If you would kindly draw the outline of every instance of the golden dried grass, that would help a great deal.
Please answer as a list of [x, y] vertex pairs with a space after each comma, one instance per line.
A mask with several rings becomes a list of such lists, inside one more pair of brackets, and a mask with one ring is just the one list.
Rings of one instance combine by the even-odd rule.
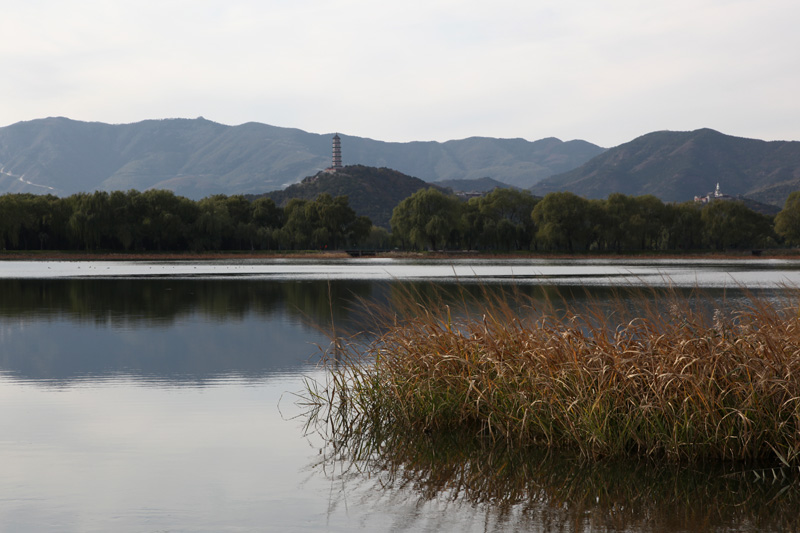
[[668, 459], [677, 462], [711, 459], [739, 460], [774, 459], [788, 466], [800, 465], [800, 319], [797, 312], [797, 290], [787, 288], [779, 302], [749, 295], [747, 304], [728, 310], [697, 290], [688, 296], [675, 291], [650, 289], [617, 296], [611, 304], [591, 301], [578, 307], [520, 297], [517, 293], [484, 290], [477, 298], [462, 292], [458, 304], [434, 291], [433, 295], [408, 292], [384, 306], [365, 305], [374, 322], [366, 343], [362, 336], [335, 337], [327, 361], [327, 382], [308, 382], [309, 424], [326, 428], [335, 439], [362, 433], [380, 441], [393, 434], [440, 434], [463, 432], [514, 447], [541, 446], [576, 449], [588, 458], [634, 456]]

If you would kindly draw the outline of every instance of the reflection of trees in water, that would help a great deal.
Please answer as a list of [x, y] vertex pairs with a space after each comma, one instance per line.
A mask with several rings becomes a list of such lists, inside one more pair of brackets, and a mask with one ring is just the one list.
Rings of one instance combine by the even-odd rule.
[[0, 280], [0, 324], [29, 323], [37, 333], [35, 339], [25, 340], [23, 333], [0, 343], [0, 369], [26, 379], [67, 381], [88, 376], [128, 375], [179, 382], [201, 381], [231, 374], [252, 377], [264, 377], [275, 371], [297, 368], [312, 360], [317, 353], [313, 344], [323, 338], [316, 329], [328, 329], [332, 320], [344, 324], [350, 320], [348, 301], [357, 296], [369, 298], [370, 283], [342, 283], [254, 280], [172, 279], [68, 279], [64, 280]]
[[251, 314], [265, 316], [271, 316], [280, 312], [327, 327], [331, 320], [347, 320], [351, 310], [349, 303], [356, 297], [369, 298], [371, 287], [369, 282], [288, 281], [184, 279], [149, 279], [134, 279], [0, 280], [0, 317], [65, 317], [72, 320], [94, 322], [98, 324], [139, 324], [147, 326], [169, 325], [181, 317], [196, 313], [221, 321], [236, 320]]
[[[8, 279], [0, 280], [0, 316], [59, 316], [81, 321], [93, 321], [99, 324], [141, 324], [149, 326], [168, 325], [180, 317], [196, 313], [219, 320], [235, 320], [251, 314], [269, 316], [282, 312], [327, 329], [332, 320], [356, 329], [365, 319], [363, 301], [391, 307], [411, 294], [420, 302], [435, 301], [469, 302], [471, 309], [480, 310], [482, 303], [494, 298], [514, 301], [520, 306], [543, 309], [545, 301], [558, 311], [566, 301], [573, 309], [577, 306], [597, 307], [609, 302], [619, 302], [621, 291], [615, 288], [597, 287], [497, 284], [475, 284], [452, 282], [424, 282], [327, 280], [289, 281], [255, 280], [173, 279], [52, 279], [48, 280]], [[654, 301], [652, 289], [624, 295], [623, 299], [632, 306]]]
[[759, 466], [734, 463], [678, 466], [638, 460], [586, 462], [572, 455], [557, 455], [536, 450], [516, 451], [485, 445], [472, 439], [451, 435], [437, 439], [427, 435], [376, 435], [353, 432], [328, 440], [313, 468], [342, 483], [342, 490], [336, 498], [350, 498], [362, 492], [371, 496], [379, 513], [381, 502], [408, 503], [411, 509], [404, 523], [412, 528], [414, 521], [423, 519], [418, 504], [448, 502], [466, 517], [481, 518], [485, 524], [512, 530], [602, 531], [607, 530], [664, 531], [752, 530], [765, 531], [788, 531], [800, 528], [800, 475], [796, 470], [782, 469], [759, 470]]
[[[69, 279], [64, 280], [0, 280], [0, 328], [6, 323], [13, 326], [15, 334], [4, 339], [0, 330], [0, 369], [23, 378], [37, 380], [70, 380], [87, 376], [129, 375], [180, 382], [200, 381], [233, 374], [250, 377], [262, 377], [279, 370], [296, 369], [313, 360], [318, 353], [313, 344], [325, 340], [317, 329], [327, 329], [333, 320], [338, 324], [352, 320], [347, 302], [358, 296], [369, 298], [370, 283], [342, 283], [254, 280], [170, 279]], [[26, 329], [37, 332], [33, 339]]]
[[[583, 289], [530, 286], [510, 286], [422, 282], [325, 280], [309, 281], [281, 281], [246, 279], [96, 279], [0, 280], [0, 323], [21, 318], [60, 326], [36, 329], [41, 337], [12, 349], [7, 342], [0, 351], [0, 368], [35, 379], [67, 379], [79, 375], [101, 375], [127, 373], [161, 376], [214, 376], [232, 372], [258, 376], [273, 368], [288, 368], [317, 354], [312, 344], [321, 337], [314, 329], [329, 330], [333, 324], [341, 335], [363, 331], [377, 331], [373, 315], [362, 304], [367, 301], [388, 309], [402, 305], [402, 295], [411, 292], [422, 300], [443, 296], [459, 302], [468, 297], [477, 311], [485, 300], [512, 290], [533, 299], [559, 301], [559, 297], [590, 302]], [[224, 326], [253, 320], [255, 329], [204, 328], [203, 324]], [[177, 327], [182, 321], [191, 323], [206, 334], [202, 343], [196, 342], [199, 335]], [[100, 333], [119, 328], [130, 330], [123, 335], [97, 334], [94, 326]], [[609, 295], [601, 290], [591, 290], [594, 300], [600, 302]], [[299, 329], [290, 330], [280, 324], [287, 318]], [[152, 332], [161, 344], [148, 344]]]

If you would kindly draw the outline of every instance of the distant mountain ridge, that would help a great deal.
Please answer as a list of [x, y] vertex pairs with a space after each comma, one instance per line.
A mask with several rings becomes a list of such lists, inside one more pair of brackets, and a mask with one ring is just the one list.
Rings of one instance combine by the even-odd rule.
[[467, 193], [474, 192], [489, 192], [497, 188], [507, 188], [509, 185], [487, 177], [482, 178], [470, 179], [455, 179], [441, 180], [435, 183], [442, 187], [448, 188], [456, 192], [463, 192]]
[[[115, 125], [56, 117], [17, 123], [0, 129], [0, 193], [17, 192], [51, 193], [65, 195], [86, 191], [164, 188], [194, 199], [214, 194], [261, 193], [283, 188], [330, 166], [332, 134], [315, 134], [253, 122], [235, 126], [222, 125], [202, 118], [149, 120], [131, 124]], [[340, 134], [344, 163], [391, 168], [426, 181], [490, 177], [500, 182], [526, 187], [545, 177], [572, 169], [602, 152], [603, 148], [584, 141], [563, 142], [553, 138], [532, 142], [521, 139], [473, 138], [443, 142], [390, 143]]]
[[531, 142], [523, 139], [505, 139], [474, 137], [441, 143], [437, 142], [385, 143], [378, 141], [342, 136], [343, 152], [355, 162], [369, 166], [392, 168], [404, 173], [431, 182], [446, 180], [470, 180], [488, 177], [505, 184], [523, 187], [528, 187], [546, 177], [575, 168], [604, 151], [601, 147], [582, 140], [562, 141], [555, 138], [547, 138]]
[[[527, 188], [538, 195], [565, 189], [589, 198], [604, 198], [615, 191], [630, 195], [652, 194], [664, 201], [686, 201], [713, 190], [718, 182], [725, 193], [781, 207], [790, 193], [800, 189], [800, 141], [766, 141], [733, 137], [707, 128], [689, 132], [661, 131], [647, 134], [608, 150], [584, 141], [501, 139], [479, 137], [443, 142], [390, 143], [340, 134], [344, 164], [391, 169], [426, 182], [449, 184], [456, 190], [489, 190], [494, 183]], [[8, 192], [54, 193], [62, 196], [84, 191], [164, 188], [196, 200], [212, 194], [260, 194], [279, 190], [316, 174], [331, 164], [331, 134], [316, 134], [257, 123], [228, 126], [201, 118], [193, 119], [164, 119], [117, 125], [52, 118], [22, 122], [0, 128], [0, 194]]]
[[710, 129], [700, 129], [689, 132], [660, 131], [648, 134], [606, 151], [576, 169], [542, 180], [529, 189], [537, 195], [560, 190], [571, 191], [589, 198], [604, 198], [615, 192], [631, 195], [653, 194], [664, 201], [688, 201], [714, 190], [718, 182], [723, 192], [733, 196], [741, 195], [763, 203], [782, 207], [790, 192], [800, 189], [800, 141], [766, 141], [729, 136]]

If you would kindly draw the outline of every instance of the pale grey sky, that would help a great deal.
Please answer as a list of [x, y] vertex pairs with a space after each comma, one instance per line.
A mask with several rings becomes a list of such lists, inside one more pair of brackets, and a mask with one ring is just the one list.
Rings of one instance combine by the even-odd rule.
[[655, 130], [689, 130], [708, 127], [733, 135], [770, 140], [800, 140], [800, 1], [791, 0], [408, 0], [388, 2], [383, 0], [5, 0], [0, 18], [0, 125], [50, 116], [64, 116], [78, 120], [125, 123], [154, 118], [198, 117], [232, 125], [253, 121], [319, 133], [337, 132], [388, 141], [447, 140], [472, 136], [579, 139], [610, 147]]

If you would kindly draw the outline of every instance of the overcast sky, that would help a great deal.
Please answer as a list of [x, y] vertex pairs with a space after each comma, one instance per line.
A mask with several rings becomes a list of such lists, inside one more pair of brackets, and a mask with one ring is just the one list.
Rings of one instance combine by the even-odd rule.
[[50, 116], [64, 116], [78, 120], [125, 123], [154, 118], [204, 118], [231, 125], [252, 121], [322, 133], [337, 132], [387, 141], [448, 140], [473, 136], [581, 139], [609, 148], [655, 130], [692, 130], [706, 126], [731, 135], [770, 140], [800, 140], [800, 2], [794, 0], [405, 0], [392, 2], [381, 0], [4, 0], [0, 22], [0, 126]]

